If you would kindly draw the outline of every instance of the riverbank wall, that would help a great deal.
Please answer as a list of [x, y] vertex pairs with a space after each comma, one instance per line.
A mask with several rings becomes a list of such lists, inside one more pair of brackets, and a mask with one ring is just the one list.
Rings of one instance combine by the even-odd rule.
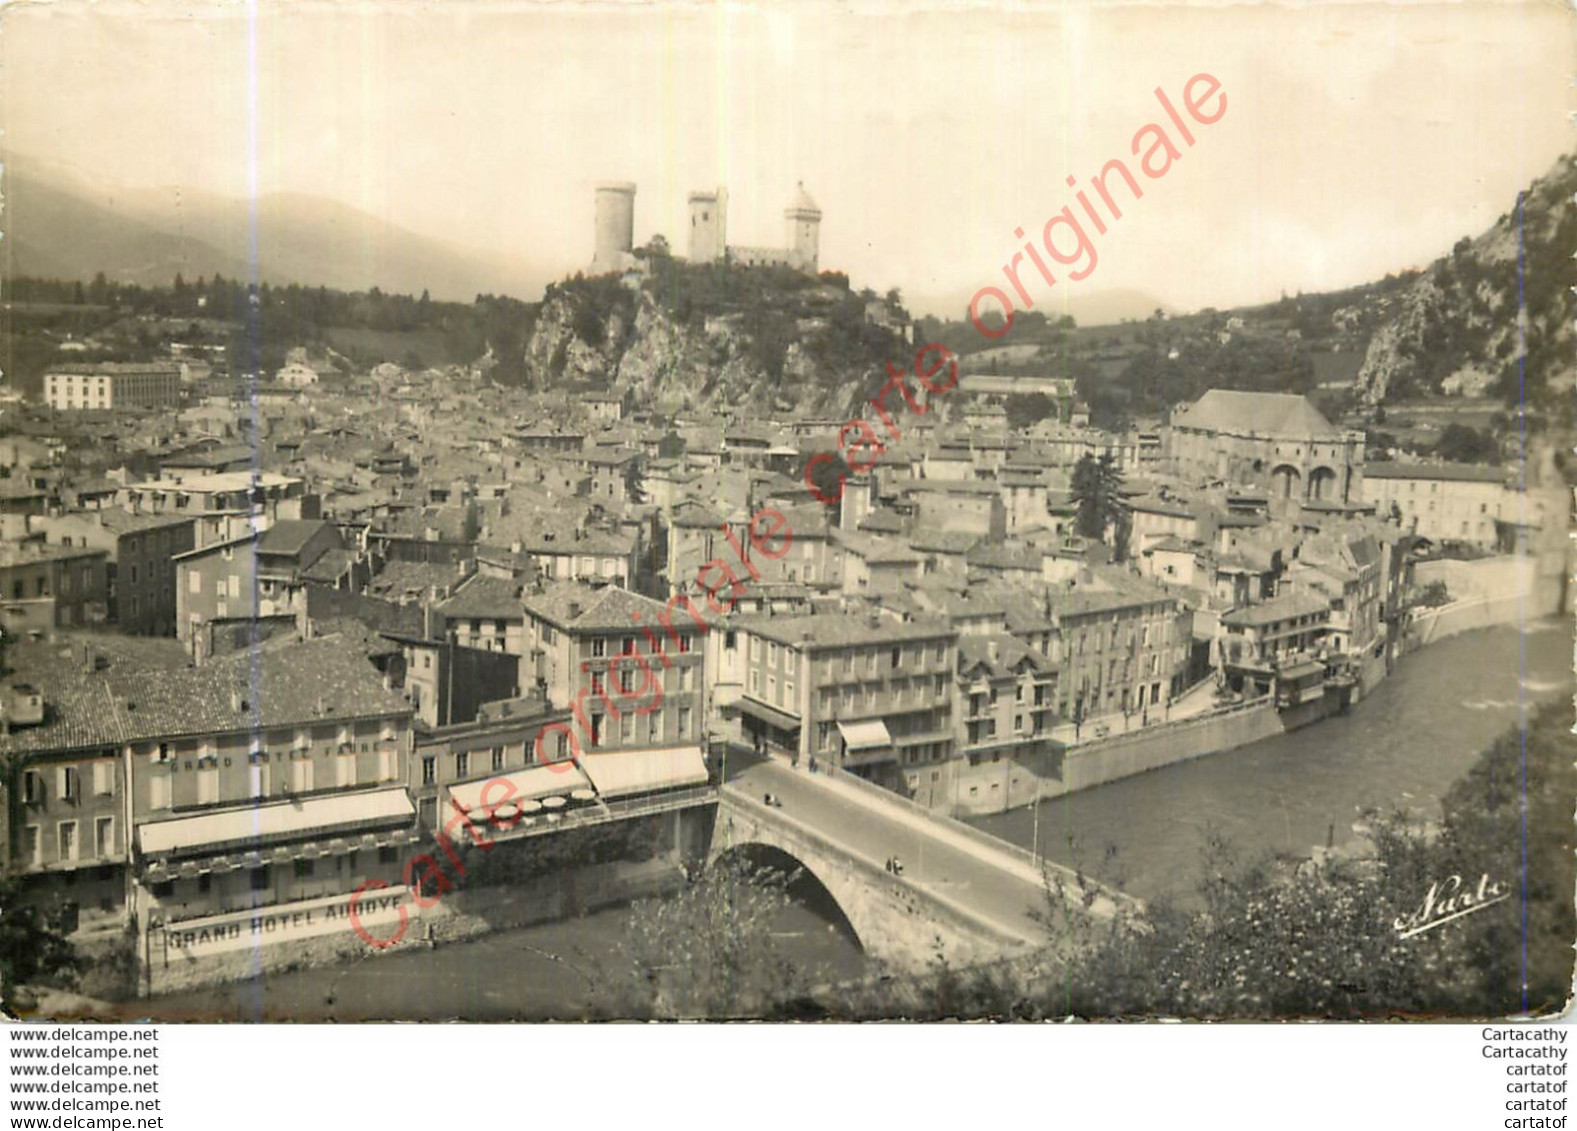
[[1546, 568], [1539, 557], [1506, 555], [1472, 561], [1447, 560], [1418, 563], [1414, 582], [1419, 589], [1440, 581], [1454, 599], [1446, 605], [1415, 609], [1408, 629], [1407, 647], [1409, 651], [1467, 632], [1485, 628], [1520, 625], [1545, 619], [1561, 611], [1564, 594], [1560, 575]]
[[[1059, 759], [1017, 760], [955, 769], [956, 781], [946, 781], [928, 793], [916, 792], [916, 799], [939, 811], [966, 818], [995, 814], [1192, 759], [1229, 750], [1314, 723], [1338, 707], [1311, 703], [1308, 718], [1277, 710], [1269, 699], [1253, 705], [1228, 708], [1192, 719], [1158, 724], [1135, 732], [1084, 742], [1065, 749]], [[1547, 559], [1526, 555], [1504, 555], [1470, 561], [1444, 560], [1418, 564], [1415, 584], [1420, 588], [1439, 581], [1455, 599], [1445, 606], [1415, 609], [1403, 643], [1404, 654], [1473, 630], [1530, 624], [1560, 613], [1571, 594]], [[1360, 661], [1349, 705], [1371, 694], [1390, 673], [1383, 657], [1365, 656]]]

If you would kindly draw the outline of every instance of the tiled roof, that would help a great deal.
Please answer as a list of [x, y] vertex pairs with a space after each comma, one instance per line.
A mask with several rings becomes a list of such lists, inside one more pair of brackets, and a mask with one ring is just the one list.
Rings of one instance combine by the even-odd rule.
[[1342, 435], [1303, 395], [1211, 389], [1172, 420], [1172, 426], [1215, 432], [1254, 432], [1274, 436], [1331, 438]]
[[1311, 615], [1329, 611], [1329, 600], [1322, 596], [1300, 592], [1294, 592], [1264, 603], [1235, 609], [1221, 616], [1221, 622], [1226, 625], [1258, 627], [1295, 617]]
[[965, 634], [959, 637], [959, 671], [965, 673], [983, 666], [993, 675], [1000, 678], [1012, 675], [1021, 663], [1027, 662], [1035, 671], [1054, 671], [1054, 665], [1042, 654], [1011, 635], [1005, 633]]
[[192, 525], [194, 521], [193, 517], [180, 515], [133, 512], [121, 507], [110, 507], [97, 511], [93, 515], [105, 529], [119, 534], [136, 533], [152, 529]]
[[[545, 585], [540, 592], [527, 590], [522, 599], [524, 608], [534, 616], [560, 629], [574, 631], [634, 630], [637, 624], [659, 625], [658, 617], [666, 610], [662, 603], [616, 586], [594, 588], [576, 581], [557, 581]], [[672, 619], [677, 631], [683, 631], [692, 624], [688, 611], [676, 612]], [[705, 601], [696, 601], [696, 607], [706, 614]]]
[[443, 595], [461, 579], [457, 566], [451, 564], [390, 560], [368, 583], [366, 590], [371, 595], [398, 598], [410, 595], [423, 595], [435, 585]]
[[438, 606], [439, 611], [450, 619], [467, 618], [522, 619], [524, 615], [519, 584], [511, 579], [475, 575], [460, 588], [451, 599]]
[[1458, 464], [1430, 464], [1387, 462], [1366, 463], [1363, 474], [1366, 479], [1411, 479], [1468, 482], [1505, 483], [1509, 474], [1503, 469], [1484, 465]]
[[874, 624], [869, 619], [845, 614], [809, 614], [811, 615], [751, 617], [735, 621], [735, 627], [767, 639], [797, 647], [819, 648], [890, 643], [955, 636], [956, 632], [945, 619], [902, 621], [880, 616]]
[[127, 670], [112, 666], [107, 681], [120, 701], [128, 740], [180, 735], [228, 733], [378, 716], [408, 714], [411, 708], [398, 694], [385, 688], [377, 670], [368, 662], [363, 647], [343, 636], [331, 636], [243, 652], [185, 670], [160, 670], [143, 667]]

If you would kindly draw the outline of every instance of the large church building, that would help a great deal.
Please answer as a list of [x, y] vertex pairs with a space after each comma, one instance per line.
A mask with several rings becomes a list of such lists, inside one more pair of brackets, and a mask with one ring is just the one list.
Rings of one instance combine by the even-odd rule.
[[1209, 390], [1198, 401], [1174, 415], [1167, 431], [1167, 453], [1174, 471], [1179, 476], [1212, 480], [1264, 490], [1272, 499], [1308, 503], [1351, 504], [1362, 500], [1363, 432], [1342, 429], [1332, 424], [1302, 395], [1221, 390]]

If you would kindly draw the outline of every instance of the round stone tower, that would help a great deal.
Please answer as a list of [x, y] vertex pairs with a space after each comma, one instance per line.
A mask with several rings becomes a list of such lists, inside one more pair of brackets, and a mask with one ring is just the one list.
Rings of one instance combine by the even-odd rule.
[[793, 202], [784, 212], [787, 228], [788, 250], [791, 264], [799, 269], [813, 274], [818, 271], [819, 248], [819, 226], [823, 214], [800, 181]]
[[626, 182], [604, 182], [597, 185], [595, 203], [595, 235], [593, 271], [599, 273], [621, 270], [625, 267], [633, 247], [633, 211], [637, 184]]

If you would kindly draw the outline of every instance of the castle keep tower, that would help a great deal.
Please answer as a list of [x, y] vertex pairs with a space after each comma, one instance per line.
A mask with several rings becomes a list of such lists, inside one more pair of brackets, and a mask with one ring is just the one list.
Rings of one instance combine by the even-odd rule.
[[688, 258], [691, 263], [717, 262], [723, 258], [726, 246], [726, 225], [727, 191], [721, 187], [714, 191], [696, 191], [689, 195], [690, 224]]
[[597, 185], [595, 201], [595, 248], [592, 268], [593, 274], [623, 270], [628, 264], [633, 245], [633, 208], [637, 185], [629, 182], [604, 182]]
[[785, 211], [788, 247], [791, 265], [812, 274], [818, 271], [819, 243], [819, 224], [823, 215], [800, 181], [793, 202]]

